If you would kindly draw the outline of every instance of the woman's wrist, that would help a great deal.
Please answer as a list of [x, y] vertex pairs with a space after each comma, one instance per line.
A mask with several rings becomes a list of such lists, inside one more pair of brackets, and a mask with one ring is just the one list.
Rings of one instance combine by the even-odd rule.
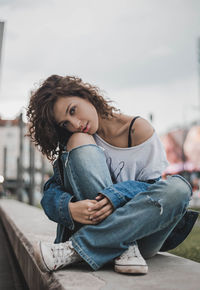
[[69, 202], [68, 206], [70, 214], [73, 220], [74, 220], [74, 214], [73, 216], [74, 208], [75, 203], [73, 202]]

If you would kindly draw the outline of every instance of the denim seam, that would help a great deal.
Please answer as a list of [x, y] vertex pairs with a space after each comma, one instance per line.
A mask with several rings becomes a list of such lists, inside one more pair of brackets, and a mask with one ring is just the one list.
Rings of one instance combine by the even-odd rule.
[[126, 202], [126, 200], [124, 196], [125, 195], [123, 195], [113, 187], [113, 193], [118, 195], [116, 196], [119, 197], [122, 201]]
[[69, 153], [68, 153], [65, 161], [64, 166], [67, 167], [67, 163], [69, 158]]
[[118, 208], [118, 207], [123, 205], [124, 203], [124, 202], [122, 203], [120, 198], [119, 198], [116, 196], [112, 196], [108, 193], [100, 192], [102, 194], [107, 198], [108, 198], [114, 208], [114, 209]]
[[[64, 221], [68, 228], [72, 229], [74, 228], [74, 224], [69, 213], [69, 210], [67, 213], [69, 217], [69, 219], [66, 219], [65, 215], [64, 214], [65, 211], [63, 209], [63, 203], [64, 203], [66, 198], [66, 194], [65, 193], [61, 196], [59, 206], [59, 214], [62, 220]], [[70, 201], [72, 198], [71, 196]], [[68, 203], [69, 205], [69, 202]]]
[[73, 196], [72, 196], [69, 201], [68, 204], [68, 214], [70, 218], [70, 222], [71, 224], [70, 229], [73, 230], [75, 229], [75, 226], [74, 221], [71, 214], [69, 207], [69, 204], [73, 198]]
[[118, 191], [112, 186], [114, 185], [111, 185], [111, 187], [103, 189], [102, 192], [102, 194], [106, 194], [104, 195], [108, 194], [110, 197], [110, 194], [114, 194], [113, 196], [116, 200], [117, 198], [124, 202], [126, 202], [126, 198]]
[[68, 159], [69, 160], [68, 165], [68, 169], [70, 173], [73, 177], [74, 183], [79, 192], [81, 192], [81, 190], [79, 186], [77, 185], [77, 181], [76, 174], [74, 174], [73, 170], [73, 166], [70, 165], [70, 160]]
[[[63, 205], [62, 205], [64, 201], [65, 198], [63, 194], [60, 199], [59, 208], [59, 214], [62, 220], [64, 220], [63, 207]], [[67, 221], [66, 224], [68, 224]]]
[[54, 177], [56, 181], [59, 185], [62, 185], [62, 181], [60, 173], [59, 167], [56, 163], [56, 160], [53, 165], [54, 172], [54, 174], [55, 172]]
[[91, 259], [79, 245], [76, 241], [75, 238], [76, 234], [74, 234], [72, 238], [71, 236], [70, 239], [72, 242], [74, 248], [83, 259], [95, 270], [99, 269], [101, 267], [98, 264]]
[[112, 198], [109, 194], [108, 197], [110, 199], [111, 199], [114, 204], [116, 208], [121, 206], [125, 204], [126, 202], [126, 200], [122, 198], [115, 195], [115, 197], [114, 195], [112, 200]]

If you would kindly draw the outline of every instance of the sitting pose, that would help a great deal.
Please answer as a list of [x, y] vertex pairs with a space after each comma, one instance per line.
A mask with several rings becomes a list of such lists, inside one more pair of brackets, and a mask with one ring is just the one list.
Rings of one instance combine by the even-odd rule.
[[[54, 174], [46, 183], [44, 187], [44, 194], [41, 203], [46, 215], [52, 220], [58, 224], [55, 243], [39, 242], [35, 254], [41, 268], [45, 271], [52, 271], [82, 261], [88, 263], [93, 270], [97, 270], [106, 263], [113, 260], [115, 271], [122, 273], [148, 273], [148, 267], [144, 259], [154, 256], [159, 250], [168, 249], [170, 235], [185, 215], [192, 192], [190, 184], [182, 177], [177, 175], [169, 176], [164, 180], [160, 177], [168, 164], [164, 150], [158, 136], [149, 122], [139, 116], [133, 117], [123, 114], [113, 106], [103, 97], [98, 88], [84, 82], [78, 77], [52, 75], [32, 94], [28, 108], [27, 115], [30, 123], [29, 134], [34, 143], [49, 160], [54, 161]], [[185, 238], [186, 234], [181, 238], [175, 235], [175, 246]], [[191, 230], [192, 224], [187, 233]]]

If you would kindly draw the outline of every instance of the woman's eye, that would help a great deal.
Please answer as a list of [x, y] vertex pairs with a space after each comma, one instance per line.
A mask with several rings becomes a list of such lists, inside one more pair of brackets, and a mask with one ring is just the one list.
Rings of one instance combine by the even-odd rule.
[[71, 108], [70, 111], [70, 115], [74, 115], [76, 108], [75, 106]]
[[62, 127], [65, 128], [67, 127], [68, 121], [66, 121], [62, 123]]

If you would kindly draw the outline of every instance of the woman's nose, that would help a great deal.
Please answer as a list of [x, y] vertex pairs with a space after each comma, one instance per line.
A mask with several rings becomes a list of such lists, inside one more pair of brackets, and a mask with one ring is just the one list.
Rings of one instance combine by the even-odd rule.
[[80, 129], [81, 125], [80, 127], [81, 123], [80, 120], [76, 119], [72, 119], [74, 120], [71, 120], [72, 126], [75, 127], [73, 128], [77, 130]]

